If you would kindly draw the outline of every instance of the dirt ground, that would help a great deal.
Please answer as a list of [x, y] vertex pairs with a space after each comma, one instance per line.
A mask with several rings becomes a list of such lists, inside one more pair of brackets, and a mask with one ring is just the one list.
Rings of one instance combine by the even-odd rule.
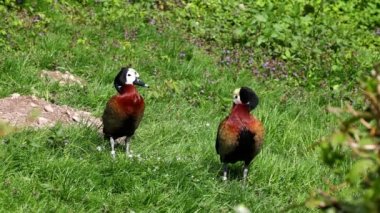
[[0, 119], [7, 123], [17, 127], [37, 127], [37, 128], [55, 125], [57, 122], [68, 123], [79, 123], [79, 122], [99, 128], [101, 126], [101, 122], [99, 118], [94, 117], [88, 112], [75, 109], [64, 105], [62, 106], [52, 104], [42, 99], [32, 96], [21, 96], [16, 93], [9, 97], [0, 100]]
[[42, 70], [39, 76], [45, 80], [56, 82], [57, 82], [61, 85], [70, 84], [77, 84], [81, 87], [83, 87], [83, 84], [84, 86], [86, 82], [80, 78], [74, 75], [67, 71], [63, 72], [57, 71], [52, 71]]
[[[44, 127], [49, 127], [54, 126], [58, 121], [65, 124], [78, 123], [82, 123], [94, 127], [100, 131], [101, 125], [101, 120], [93, 116], [88, 112], [79, 110], [65, 105], [62, 106], [50, 103], [48, 101], [32, 96], [22, 96], [19, 94], [15, 93], [10, 96], [2, 99], [0, 99], [0, 122], [1, 126], [9, 126], [13, 128], [21, 129], [25, 127], [39, 128]], [[84, 85], [84, 81], [68, 72], [48, 71], [43, 70], [40, 77], [48, 80], [60, 82], [60, 85], [69, 84], [74, 84]]]

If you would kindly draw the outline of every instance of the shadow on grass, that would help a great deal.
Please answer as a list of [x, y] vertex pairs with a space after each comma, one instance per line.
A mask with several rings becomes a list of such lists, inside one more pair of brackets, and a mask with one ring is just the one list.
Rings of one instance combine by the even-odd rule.
[[[208, 173], [212, 176], [216, 178], [218, 180], [222, 181], [223, 171], [223, 165], [219, 160], [217, 161], [209, 159], [203, 159], [202, 165], [206, 165], [204, 166], [208, 168]], [[239, 181], [242, 180], [243, 176], [243, 162], [238, 162], [234, 164], [228, 164], [228, 180], [235, 180]]]

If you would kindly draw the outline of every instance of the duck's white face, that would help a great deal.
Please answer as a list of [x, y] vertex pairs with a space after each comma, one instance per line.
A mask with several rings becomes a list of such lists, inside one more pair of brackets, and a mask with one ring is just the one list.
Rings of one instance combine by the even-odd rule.
[[233, 95], [233, 102], [236, 104], [242, 104], [242, 102], [240, 98], [240, 88], [238, 88], [234, 90]]
[[138, 79], [139, 77], [139, 73], [138, 75], [137, 71], [132, 68], [128, 68], [128, 70], [126, 74], [126, 79], [125, 84], [129, 84], [133, 85], [137, 78]]

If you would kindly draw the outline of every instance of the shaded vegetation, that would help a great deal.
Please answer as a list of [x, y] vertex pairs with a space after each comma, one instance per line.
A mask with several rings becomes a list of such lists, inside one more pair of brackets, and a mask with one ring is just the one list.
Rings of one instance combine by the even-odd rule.
[[[380, 113], [380, 66], [377, 66], [372, 72], [372, 76], [368, 77], [361, 85], [367, 105], [364, 109], [354, 109], [350, 104], [344, 109], [331, 109], [332, 112], [348, 113], [349, 117], [343, 121], [340, 128], [333, 134], [324, 140], [320, 145], [321, 152], [325, 163], [334, 168], [337, 168], [348, 159], [352, 160], [353, 164], [349, 171], [334, 169], [337, 173], [346, 177], [345, 181], [340, 183], [330, 184], [328, 191], [321, 191], [315, 194], [306, 204], [311, 207], [316, 207], [327, 210], [334, 210], [340, 212], [379, 212], [380, 210]], [[352, 194], [341, 195], [339, 192], [342, 188], [349, 188], [352, 192]]]
[[[10, 48], [17, 48], [17, 42], [13, 36], [19, 30], [37, 29], [30, 36], [37, 36], [43, 33], [43, 28], [49, 23], [51, 14], [49, 10], [55, 10], [64, 9], [72, 21], [82, 24], [90, 24], [102, 29], [106, 26], [115, 26], [127, 19], [141, 26], [154, 26], [159, 32], [166, 28], [174, 27], [170, 23], [175, 23], [183, 32], [187, 32], [201, 46], [212, 51], [217, 56], [220, 64], [240, 70], [244, 69], [252, 72], [255, 77], [286, 80], [293, 85], [307, 86], [311, 88], [323, 86], [346, 89], [347, 83], [352, 89], [357, 78], [368, 72], [373, 64], [379, 60], [380, 38], [379, 32], [380, 28], [380, 3], [374, 0], [366, 1], [325, 1], [321, 0], [309, 2], [302, 0], [290, 2], [281, 2], [266, 0], [243, 2], [214, 0], [210, 1], [186, 1], [182, 0], [154, 1], [125, 1], [121, 0], [103, 1], [63, 1], [59, 4], [46, 0], [44, 1], [27, 1], [23, 4], [8, 3], [2, 10], [9, 8], [25, 8], [22, 13], [16, 16], [12, 13], [6, 14], [2, 24], [6, 26], [0, 33], [2, 37], [0, 45]], [[135, 35], [134, 28], [125, 33], [125, 38], [132, 40]], [[77, 35], [78, 43], [85, 42], [91, 42]], [[26, 11], [33, 12], [33, 16], [25, 18]], [[130, 45], [128, 41], [120, 44], [125, 47]], [[184, 50], [183, 56], [190, 57]]]
[[368, 72], [374, 63], [379, 60], [380, 50], [380, 3], [376, 1], [306, 1], [302, 0], [283, 2], [266, 0], [252, 1], [222, 1], [218, 0], [206, 1], [176, 1], [157, 1], [154, 16], [148, 16], [151, 22], [156, 19], [164, 23], [168, 19], [177, 23], [193, 36], [217, 46], [216, 51], [220, 51], [221, 64], [251, 71], [254, 75], [259, 77], [291, 80], [292, 84], [312, 87], [327, 86], [333, 87], [344, 86], [349, 82], [349, 86], [354, 86], [357, 78]]

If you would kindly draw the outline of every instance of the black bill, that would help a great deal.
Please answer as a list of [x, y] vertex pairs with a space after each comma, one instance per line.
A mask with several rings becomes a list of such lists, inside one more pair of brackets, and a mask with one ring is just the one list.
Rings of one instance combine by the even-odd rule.
[[144, 87], [149, 87], [149, 85], [145, 83], [141, 80], [139, 78], [135, 78], [137, 79], [132, 83], [135, 85], [141, 86]]

